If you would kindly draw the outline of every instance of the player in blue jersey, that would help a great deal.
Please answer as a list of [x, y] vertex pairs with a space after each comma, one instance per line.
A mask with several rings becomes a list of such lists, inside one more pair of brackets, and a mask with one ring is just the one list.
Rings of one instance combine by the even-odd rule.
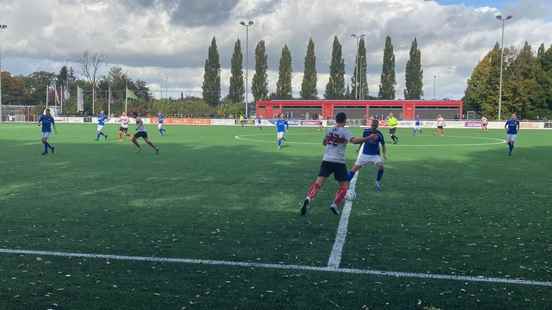
[[281, 148], [285, 140], [285, 134], [289, 126], [288, 122], [283, 118], [283, 114], [280, 114], [278, 120], [276, 120], [275, 125], [277, 133], [277, 143], [278, 149], [282, 149]]
[[416, 115], [416, 118], [414, 122], [413, 132], [413, 136], [420, 135], [422, 134], [422, 126], [423, 124], [421, 119], [419, 115]]
[[41, 140], [44, 146], [44, 151], [41, 155], [46, 155], [48, 154], [48, 150], [51, 150], [53, 154], [54, 152], [55, 154], [55, 147], [48, 142], [49, 136], [51, 135], [52, 129], [53, 128], [55, 132], [55, 122], [50, 112], [50, 109], [45, 109], [44, 114], [40, 116], [38, 123], [38, 125], [42, 127], [42, 136]]
[[97, 130], [96, 137], [96, 141], [99, 141], [100, 137], [103, 135], [106, 141], [108, 137], [105, 133], [103, 133], [104, 126], [105, 128], [105, 123], [107, 120], [108, 119], [103, 110], [98, 114], [97, 125]]
[[163, 113], [159, 112], [158, 115], [158, 129], [161, 136], [164, 136], [166, 133], [166, 129], [164, 128], [165, 116], [164, 117]]
[[509, 149], [509, 156], [512, 156], [512, 154], [514, 147], [520, 127], [520, 123], [517, 117], [516, 113], [513, 113], [511, 118], [505, 123], [505, 128], [507, 132], [507, 141], [506, 139]]
[[359, 169], [371, 163], [377, 167], [376, 186], [376, 191], [381, 191], [381, 181], [384, 174], [384, 159], [387, 159], [387, 155], [384, 137], [382, 133], [378, 130], [379, 124], [379, 120], [373, 120], [370, 128], [364, 130], [363, 137], [367, 139], [362, 148], [362, 153], [351, 170], [348, 175], [348, 179], [351, 180]]

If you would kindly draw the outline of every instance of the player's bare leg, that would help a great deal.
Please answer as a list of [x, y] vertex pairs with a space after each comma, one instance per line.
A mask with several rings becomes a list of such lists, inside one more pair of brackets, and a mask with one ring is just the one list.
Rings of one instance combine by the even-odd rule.
[[145, 138], [144, 141], [151, 147], [156, 151], [156, 154], [159, 154], [159, 148], [154, 145], [149, 139]]

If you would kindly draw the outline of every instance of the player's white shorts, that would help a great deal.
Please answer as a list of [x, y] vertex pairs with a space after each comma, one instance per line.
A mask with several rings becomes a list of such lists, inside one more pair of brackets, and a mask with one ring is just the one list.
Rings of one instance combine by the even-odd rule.
[[364, 166], [368, 164], [379, 165], [384, 163], [383, 158], [379, 155], [371, 155], [361, 154], [361, 155], [357, 160], [355, 164], [355, 165], [360, 166]]
[[47, 139], [48, 139], [51, 134], [51, 132], [42, 132], [42, 138]]
[[256, 125], [256, 127], [261, 127], [261, 123], [259, 122], [257, 122]]
[[158, 125], [158, 129], [161, 130], [162, 129], [164, 124], [163, 123], [159, 123]]
[[277, 132], [277, 139], [280, 140], [284, 138], [285, 137], [285, 133], [283, 132]]
[[416, 125], [414, 128], [414, 130], [419, 131], [423, 128], [422, 127], [421, 125]]
[[507, 134], [507, 142], [515, 142], [517, 138], [517, 134]]
[[105, 125], [97, 125], [97, 132], [99, 132], [103, 130], [104, 126]]

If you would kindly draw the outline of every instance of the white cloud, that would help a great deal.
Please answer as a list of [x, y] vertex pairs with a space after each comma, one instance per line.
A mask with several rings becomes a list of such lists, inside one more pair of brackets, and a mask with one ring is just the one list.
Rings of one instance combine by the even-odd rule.
[[[211, 37], [216, 35], [223, 65], [223, 92], [228, 88], [228, 69], [234, 41], [239, 37], [244, 40], [244, 28], [237, 23], [246, 17], [256, 21], [250, 32], [250, 49], [252, 55], [255, 41], [266, 40], [269, 57], [269, 75], [271, 91], [275, 89], [278, 62], [282, 46], [287, 43], [292, 52], [294, 70], [294, 93], [298, 94], [301, 81], [304, 55], [308, 38], [314, 37], [317, 49], [319, 96], [324, 92], [330, 58], [330, 48], [333, 36], [337, 35], [343, 43], [347, 69], [350, 74], [355, 52], [355, 43], [350, 37], [350, 33], [366, 33], [367, 37], [370, 94], [375, 95], [378, 87], [383, 45], [386, 34], [392, 37], [397, 57], [397, 95], [402, 96], [405, 65], [411, 40], [417, 36], [422, 51], [426, 97], [433, 97], [433, 75], [438, 75], [438, 97], [462, 97], [468, 75], [477, 62], [499, 40], [499, 24], [493, 17], [499, 10], [491, 6], [473, 7], [462, 5], [442, 5], [421, 0], [317, 0], [231, 0], [214, 9], [206, 10], [206, 0], [102, 0], [0, 0], [0, 12], [9, 28], [1, 37], [8, 58], [4, 61], [8, 69], [17, 73], [27, 73], [37, 70], [57, 70], [61, 64], [77, 60], [84, 50], [98, 51], [107, 55], [110, 63], [121, 66], [133, 77], [148, 81], [155, 90], [166, 76], [175, 98], [182, 88], [186, 94], [200, 95], [204, 60]], [[503, 10], [515, 13], [515, 17], [507, 26], [506, 39], [507, 45], [522, 46], [524, 39], [535, 45], [544, 42], [548, 45], [552, 43], [552, 22], [544, 12], [552, 6], [548, 0], [521, 0]]]

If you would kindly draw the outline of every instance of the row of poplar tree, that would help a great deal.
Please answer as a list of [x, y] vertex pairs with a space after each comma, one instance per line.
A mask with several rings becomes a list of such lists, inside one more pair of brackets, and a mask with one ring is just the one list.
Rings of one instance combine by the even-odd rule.
[[[380, 99], [391, 100], [395, 99], [396, 93], [395, 56], [391, 38], [387, 36], [385, 43], [381, 78], [378, 97], [370, 97], [366, 77], [367, 73], [366, 48], [364, 39], [360, 39], [354, 69], [351, 80], [350, 85], [345, 81], [345, 63], [342, 50], [342, 45], [336, 36], [333, 42], [330, 69], [330, 77], [325, 89], [324, 98], [329, 99]], [[292, 58], [290, 50], [286, 44], [282, 49], [279, 65], [279, 74], [275, 92], [269, 93], [267, 72], [268, 68], [267, 54], [265, 41], [259, 41], [255, 49], [255, 72], [252, 79], [251, 90], [255, 101], [265, 99], [292, 99]], [[220, 58], [215, 37], [213, 38], [208, 52], [208, 57], [205, 62], [204, 79], [202, 87], [204, 100], [211, 105], [218, 105], [221, 101], [221, 67]], [[421, 65], [421, 53], [415, 38], [410, 49], [410, 56], [405, 69], [406, 81], [404, 95], [405, 99], [420, 99], [423, 95], [423, 71]], [[231, 61], [231, 70], [230, 85], [227, 98], [230, 102], [239, 103], [243, 102], [245, 92], [243, 66], [243, 56], [240, 40], [236, 40]], [[304, 72], [300, 92], [301, 99], [318, 99], [316, 57], [314, 40], [310, 39], [307, 46], [307, 50], [304, 62]]]
[[[526, 41], [522, 49], [508, 48], [504, 49], [502, 116], [515, 112], [521, 117], [527, 119], [542, 119], [552, 117], [552, 46], [547, 49], [544, 44], [540, 45], [535, 55], [531, 46]], [[469, 78], [464, 100], [466, 111], [474, 111], [491, 118], [497, 117], [499, 96], [501, 57], [502, 51], [498, 43], [494, 47], [477, 65]]]

